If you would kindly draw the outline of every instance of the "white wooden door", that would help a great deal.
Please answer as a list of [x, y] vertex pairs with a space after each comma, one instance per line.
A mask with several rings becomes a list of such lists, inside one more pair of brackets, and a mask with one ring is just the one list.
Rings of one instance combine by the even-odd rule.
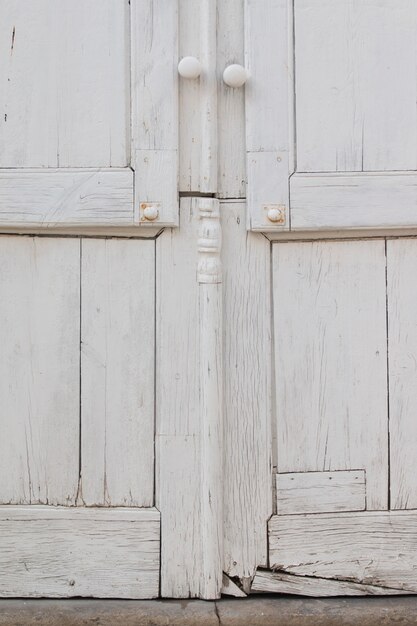
[[178, 221], [176, 72], [177, 2], [163, 2], [152, 20], [153, 2], [140, 0], [36, 1], [8, 0], [0, 5], [0, 365], [0, 596], [85, 596], [150, 598], [159, 594], [160, 544], [160, 513], [155, 507], [154, 437], [155, 393], [155, 235], [163, 225], [175, 225]]
[[[417, 508], [415, 470], [417, 434], [415, 423], [416, 399], [416, 293], [413, 277], [417, 260], [415, 229], [417, 224], [416, 97], [416, 6], [412, 1], [306, 0], [259, 2], [246, 0], [247, 55], [254, 79], [246, 94], [248, 117], [248, 227], [265, 232], [272, 242], [271, 265], [273, 352], [272, 430], [273, 514], [268, 525], [268, 563], [255, 576], [251, 591], [271, 591], [312, 595], [357, 595], [417, 592]], [[254, 43], [264, 27], [265, 17], [269, 18], [262, 49]], [[274, 221], [273, 207], [281, 219]]]

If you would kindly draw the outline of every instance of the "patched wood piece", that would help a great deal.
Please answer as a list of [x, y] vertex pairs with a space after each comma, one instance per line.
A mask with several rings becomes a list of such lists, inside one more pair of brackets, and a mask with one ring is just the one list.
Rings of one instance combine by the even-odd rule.
[[319, 472], [301, 472], [280, 474], [276, 474], [277, 514], [281, 515], [305, 513], [314, 513], [348, 511], [360, 511], [366, 508], [366, 488], [365, 473], [362, 469], [357, 471], [351, 470], [349, 471]]

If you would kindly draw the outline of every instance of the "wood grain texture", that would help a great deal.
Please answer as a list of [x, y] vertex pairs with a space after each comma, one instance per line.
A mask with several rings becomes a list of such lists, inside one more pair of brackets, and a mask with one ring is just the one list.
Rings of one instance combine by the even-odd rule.
[[417, 533], [416, 529], [417, 513], [409, 511], [368, 511], [348, 513], [284, 516], [273, 516], [269, 524], [270, 567], [296, 575], [349, 581], [362, 584], [385, 587], [413, 592], [417, 592], [417, 576], [413, 560], [417, 547]]
[[262, 204], [273, 203], [289, 207], [288, 177], [291, 172], [290, 153], [290, 144], [293, 140], [292, 135], [290, 112], [292, 104], [292, 96], [289, 88], [292, 69], [291, 15], [292, 9], [288, 0], [269, 0], [261, 3], [256, 0], [245, 0], [245, 46], [246, 66], [250, 74], [245, 90], [247, 170], [248, 228], [256, 230], [280, 230], [289, 228], [289, 222], [285, 226], [273, 224], [266, 219]]
[[39, 228], [109, 226], [134, 226], [133, 197], [133, 174], [130, 168], [125, 169], [85, 170], [57, 169], [39, 170], [24, 170], [14, 169], [0, 171], [0, 227], [30, 228], [35, 227]]
[[251, 593], [269, 593], [292, 594], [314, 597], [360, 596], [403, 595], [409, 592], [391, 588], [367, 584], [357, 583], [348, 581], [325, 578], [314, 576], [296, 575], [284, 573], [279, 571], [257, 570], [251, 589]]
[[412, 0], [295, 0], [295, 36], [297, 151], [297, 171], [328, 171], [416, 170], [417, 117], [416, 112], [417, 87], [415, 79], [417, 71], [416, 39], [417, 25], [417, 4]]
[[69, 597], [73, 596], [135, 598], [154, 598], [158, 596], [159, 573], [159, 539], [160, 529], [159, 512], [154, 509], [85, 509], [42, 507], [35, 506], [21, 507], [0, 507], [0, 597]]
[[363, 470], [351, 471], [321, 472], [301, 472], [281, 474], [276, 474], [277, 514], [279, 515], [366, 510], [366, 489], [365, 474]]
[[388, 339], [389, 343], [389, 395], [390, 417], [390, 473], [391, 509], [417, 509], [417, 486], [415, 470], [417, 463], [417, 430], [416, 417], [417, 395], [416, 380], [417, 330], [416, 315], [417, 293], [415, 277], [417, 258], [417, 240], [413, 239], [387, 240]]
[[79, 406], [79, 378], [80, 242], [75, 239], [62, 239], [2, 236], [0, 240], [0, 371], [0, 504], [24, 504], [34, 503], [74, 505], [78, 488]]
[[154, 443], [154, 316], [155, 300], [154, 291], [155, 243], [151, 241], [122, 241], [114, 239], [82, 240], [81, 331], [82, 350], [81, 355], [81, 500], [85, 505], [128, 506], [146, 507], [153, 505]]
[[272, 480], [270, 450], [271, 397], [270, 344], [271, 339], [270, 280], [270, 243], [260, 234], [246, 233], [246, 206], [244, 202], [221, 202], [221, 214], [224, 245], [222, 251], [223, 266], [224, 386], [224, 571], [230, 576], [248, 579], [253, 575], [257, 566], [267, 562], [267, 540], [265, 532], [266, 522], [272, 512]]
[[0, 7], [0, 167], [122, 167], [128, 165], [130, 115], [129, 110], [129, 0], [72, 0], [34, 0], [28, 3], [17, 0], [4, 0]]
[[385, 509], [388, 502], [388, 454], [386, 297], [385, 274], [385, 248], [383, 240], [367, 241], [283, 243], [273, 245], [273, 277], [277, 435], [276, 455], [279, 473], [329, 471], [362, 468], [366, 471], [367, 509]]
[[186, 198], [181, 200], [180, 229], [164, 231], [156, 241], [156, 399], [157, 474], [156, 505], [161, 512], [162, 524], [161, 567], [161, 596], [166, 597], [198, 597], [200, 592], [201, 567], [200, 439], [199, 402], [199, 299], [197, 277], [198, 199]]
[[217, 12], [217, 74], [218, 96], [218, 174], [217, 197], [222, 198], [246, 198], [245, 125], [245, 88], [232, 89], [223, 82], [222, 74], [225, 68], [232, 63], [244, 64], [244, 0], [218, 1]]
[[382, 174], [296, 174], [290, 178], [291, 210], [291, 230], [328, 229], [370, 229], [415, 227], [417, 223], [417, 175], [411, 172], [391, 172]]
[[[155, 7], [153, 0], [131, 0], [131, 45], [132, 119], [132, 165], [135, 170], [135, 206], [137, 211], [140, 202], [160, 202], [158, 223], [162, 225], [178, 225], [178, 74], [177, 70], [178, 48], [178, 0], [161, 0]], [[150, 223], [144, 222], [144, 226]]]

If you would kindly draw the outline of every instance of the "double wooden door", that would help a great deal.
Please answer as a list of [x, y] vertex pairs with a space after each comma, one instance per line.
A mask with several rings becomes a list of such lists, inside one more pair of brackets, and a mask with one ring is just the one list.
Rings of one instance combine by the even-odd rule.
[[[218, 597], [221, 593], [242, 596], [265, 591], [317, 595], [357, 595], [417, 592], [416, 370], [417, 344], [415, 269], [417, 265], [416, 57], [417, 12], [413, 0], [166, 0], [8, 1], [0, 6], [0, 581], [1, 596]], [[224, 67], [239, 62], [247, 68], [247, 86], [233, 89], [221, 80]], [[197, 56], [203, 69], [198, 79], [178, 78], [177, 63], [182, 56]]]

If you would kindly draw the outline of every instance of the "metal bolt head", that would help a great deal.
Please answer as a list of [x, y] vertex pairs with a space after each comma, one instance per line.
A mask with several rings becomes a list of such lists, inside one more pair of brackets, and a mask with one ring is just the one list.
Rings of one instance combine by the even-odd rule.
[[159, 215], [158, 207], [154, 206], [150, 205], [151, 206], [146, 206], [143, 210], [143, 215], [146, 220], [153, 221], [157, 219]]
[[268, 209], [267, 213], [267, 217], [271, 222], [276, 223], [285, 223], [285, 213], [283, 209], [278, 207], [272, 207]]
[[178, 67], [178, 71], [180, 75], [184, 78], [189, 79], [195, 79], [199, 77], [202, 71], [202, 67], [200, 61], [195, 57], [190, 56], [186, 56], [179, 62]]

